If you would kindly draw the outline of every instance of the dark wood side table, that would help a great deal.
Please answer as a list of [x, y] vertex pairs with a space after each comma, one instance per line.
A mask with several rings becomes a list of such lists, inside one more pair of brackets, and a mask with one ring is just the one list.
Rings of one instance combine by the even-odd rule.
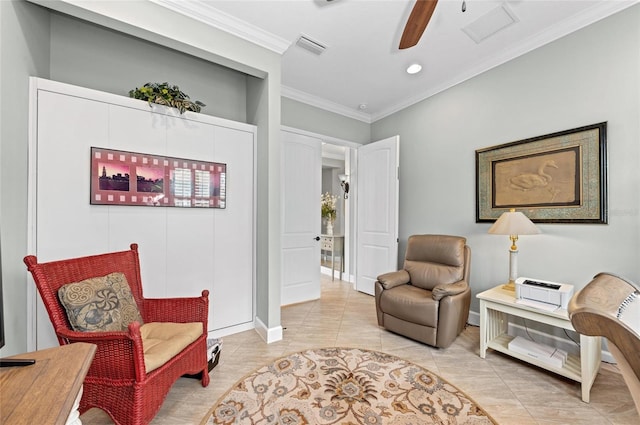
[[28, 425], [33, 424], [64, 425], [73, 419], [71, 415], [75, 414], [77, 423], [80, 423], [77, 410], [83, 382], [95, 354], [96, 348], [95, 344], [79, 343], [66, 345], [14, 356], [12, 358], [29, 358], [37, 360], [35, 364], [21, 367], [9, 367], [0, 369], [0, 423], [4, 425]]

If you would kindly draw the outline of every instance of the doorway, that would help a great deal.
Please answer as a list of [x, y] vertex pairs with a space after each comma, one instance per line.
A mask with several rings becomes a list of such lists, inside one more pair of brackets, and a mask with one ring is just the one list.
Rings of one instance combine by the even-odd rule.
[[341, 145], [322, 142], [322, 163], [321, 194], [328, 194], [335, 199], [336, 218], [330, 225], [326, 219], [321, 219], [321, 232], [322, 236], [320, 261], [321, 273], [342, 280], [351, 282], [349, 270], [349, 231], [351, 227], [350, 204], [348, 189], [349, 179], [349, 168], [351, 148]]
[[[398, 158], [399, 136], [363, 145], [319, 135], [301, 130], [282, 128], [282, 154], [281, 181], [282, 277], [281, 306], [320, 298], [320, 277], [322, 273], [321, 242], [327, 227], [321, 218], [321, 195], [325, 192], [336, 194], [336, 209], [341, 208], [341, 218], [334, 231], [344, 235], [343, 252], [344, 266], [340, 260], [340, 269], [345, 270], [341, 280], [350, 281], [358, 291], [373, 294], [369, 284], [378, 274], [396, 269], [398, 235]], [[351, 188], [346, 200], [339, 178], [339, 174], [344, 174]], [[322, 188], [323, 150], [325, 151], [325, 189]]]

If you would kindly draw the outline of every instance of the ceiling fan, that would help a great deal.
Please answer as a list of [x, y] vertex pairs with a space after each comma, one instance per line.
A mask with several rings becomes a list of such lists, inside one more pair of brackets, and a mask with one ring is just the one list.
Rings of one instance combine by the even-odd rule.
[[[415, 0], [415, 3], [405, 26], [399, 45], [399, 49], [405, 49], [413, 47], [418, 43], [428, 24], [435, 10], [438, 0]], [[462, 0], [462, 12], [466, 12], [466, 0]], [[328, 3], [334, 0], [326, 0]]]
[[412, 10], [404, 29], [399, 45], [399, 49], [406, 49], [414, 46], [418, 43], [432, 16], [439, 0], [416, 0], [415, 4]]

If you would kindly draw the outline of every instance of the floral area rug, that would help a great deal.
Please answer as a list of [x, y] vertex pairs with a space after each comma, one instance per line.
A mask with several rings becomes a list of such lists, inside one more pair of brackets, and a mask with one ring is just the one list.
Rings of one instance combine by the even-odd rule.
[[420, 366], [384, 353], [359, 349], [335, 348], [323, 348], [291, 354], [253, 372], [237, 383], [211, 408], [205, 424], [253, 424], [322, 425], [326, 424], [363, 425], [391, 424], [396, 425], [445, 424], [495, 424], [492, 418], [472, 400], [451, 384]]

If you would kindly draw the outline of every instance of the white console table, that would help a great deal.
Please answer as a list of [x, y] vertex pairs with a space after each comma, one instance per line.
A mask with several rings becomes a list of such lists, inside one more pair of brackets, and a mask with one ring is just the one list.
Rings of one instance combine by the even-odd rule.
[[582, 401], [589, 402], [591, 388], [599, 370], [601, 359], [601, 338], [580, 335], [580, 356], [570, 354], [564, 366], [557, 368], [542, 362], [532, 357], [509, 350], [508, 344], [515, 337], [508, 335], [508, 315], [516, 316], [565, 329], [574, 331], [566, 310], [547, 311], [516, 303], [515, 292], [504, 290], [501, 285], [476, 295], [480, 302], [480, 357], [485, 359], [487, 348], [493, 349], [581, 383]]
[[332, 280], [334, 280], [335, 264], [335, 256], [337, 252], [340, 255], [339, 272], [339, 277], [342, 281], [342, 274], [344, 266], [344, 236], [340, 235], [330, 235], [322, 234], [321, 237], [321, 251], [330, 252], [331, 256], [331, 268]]

